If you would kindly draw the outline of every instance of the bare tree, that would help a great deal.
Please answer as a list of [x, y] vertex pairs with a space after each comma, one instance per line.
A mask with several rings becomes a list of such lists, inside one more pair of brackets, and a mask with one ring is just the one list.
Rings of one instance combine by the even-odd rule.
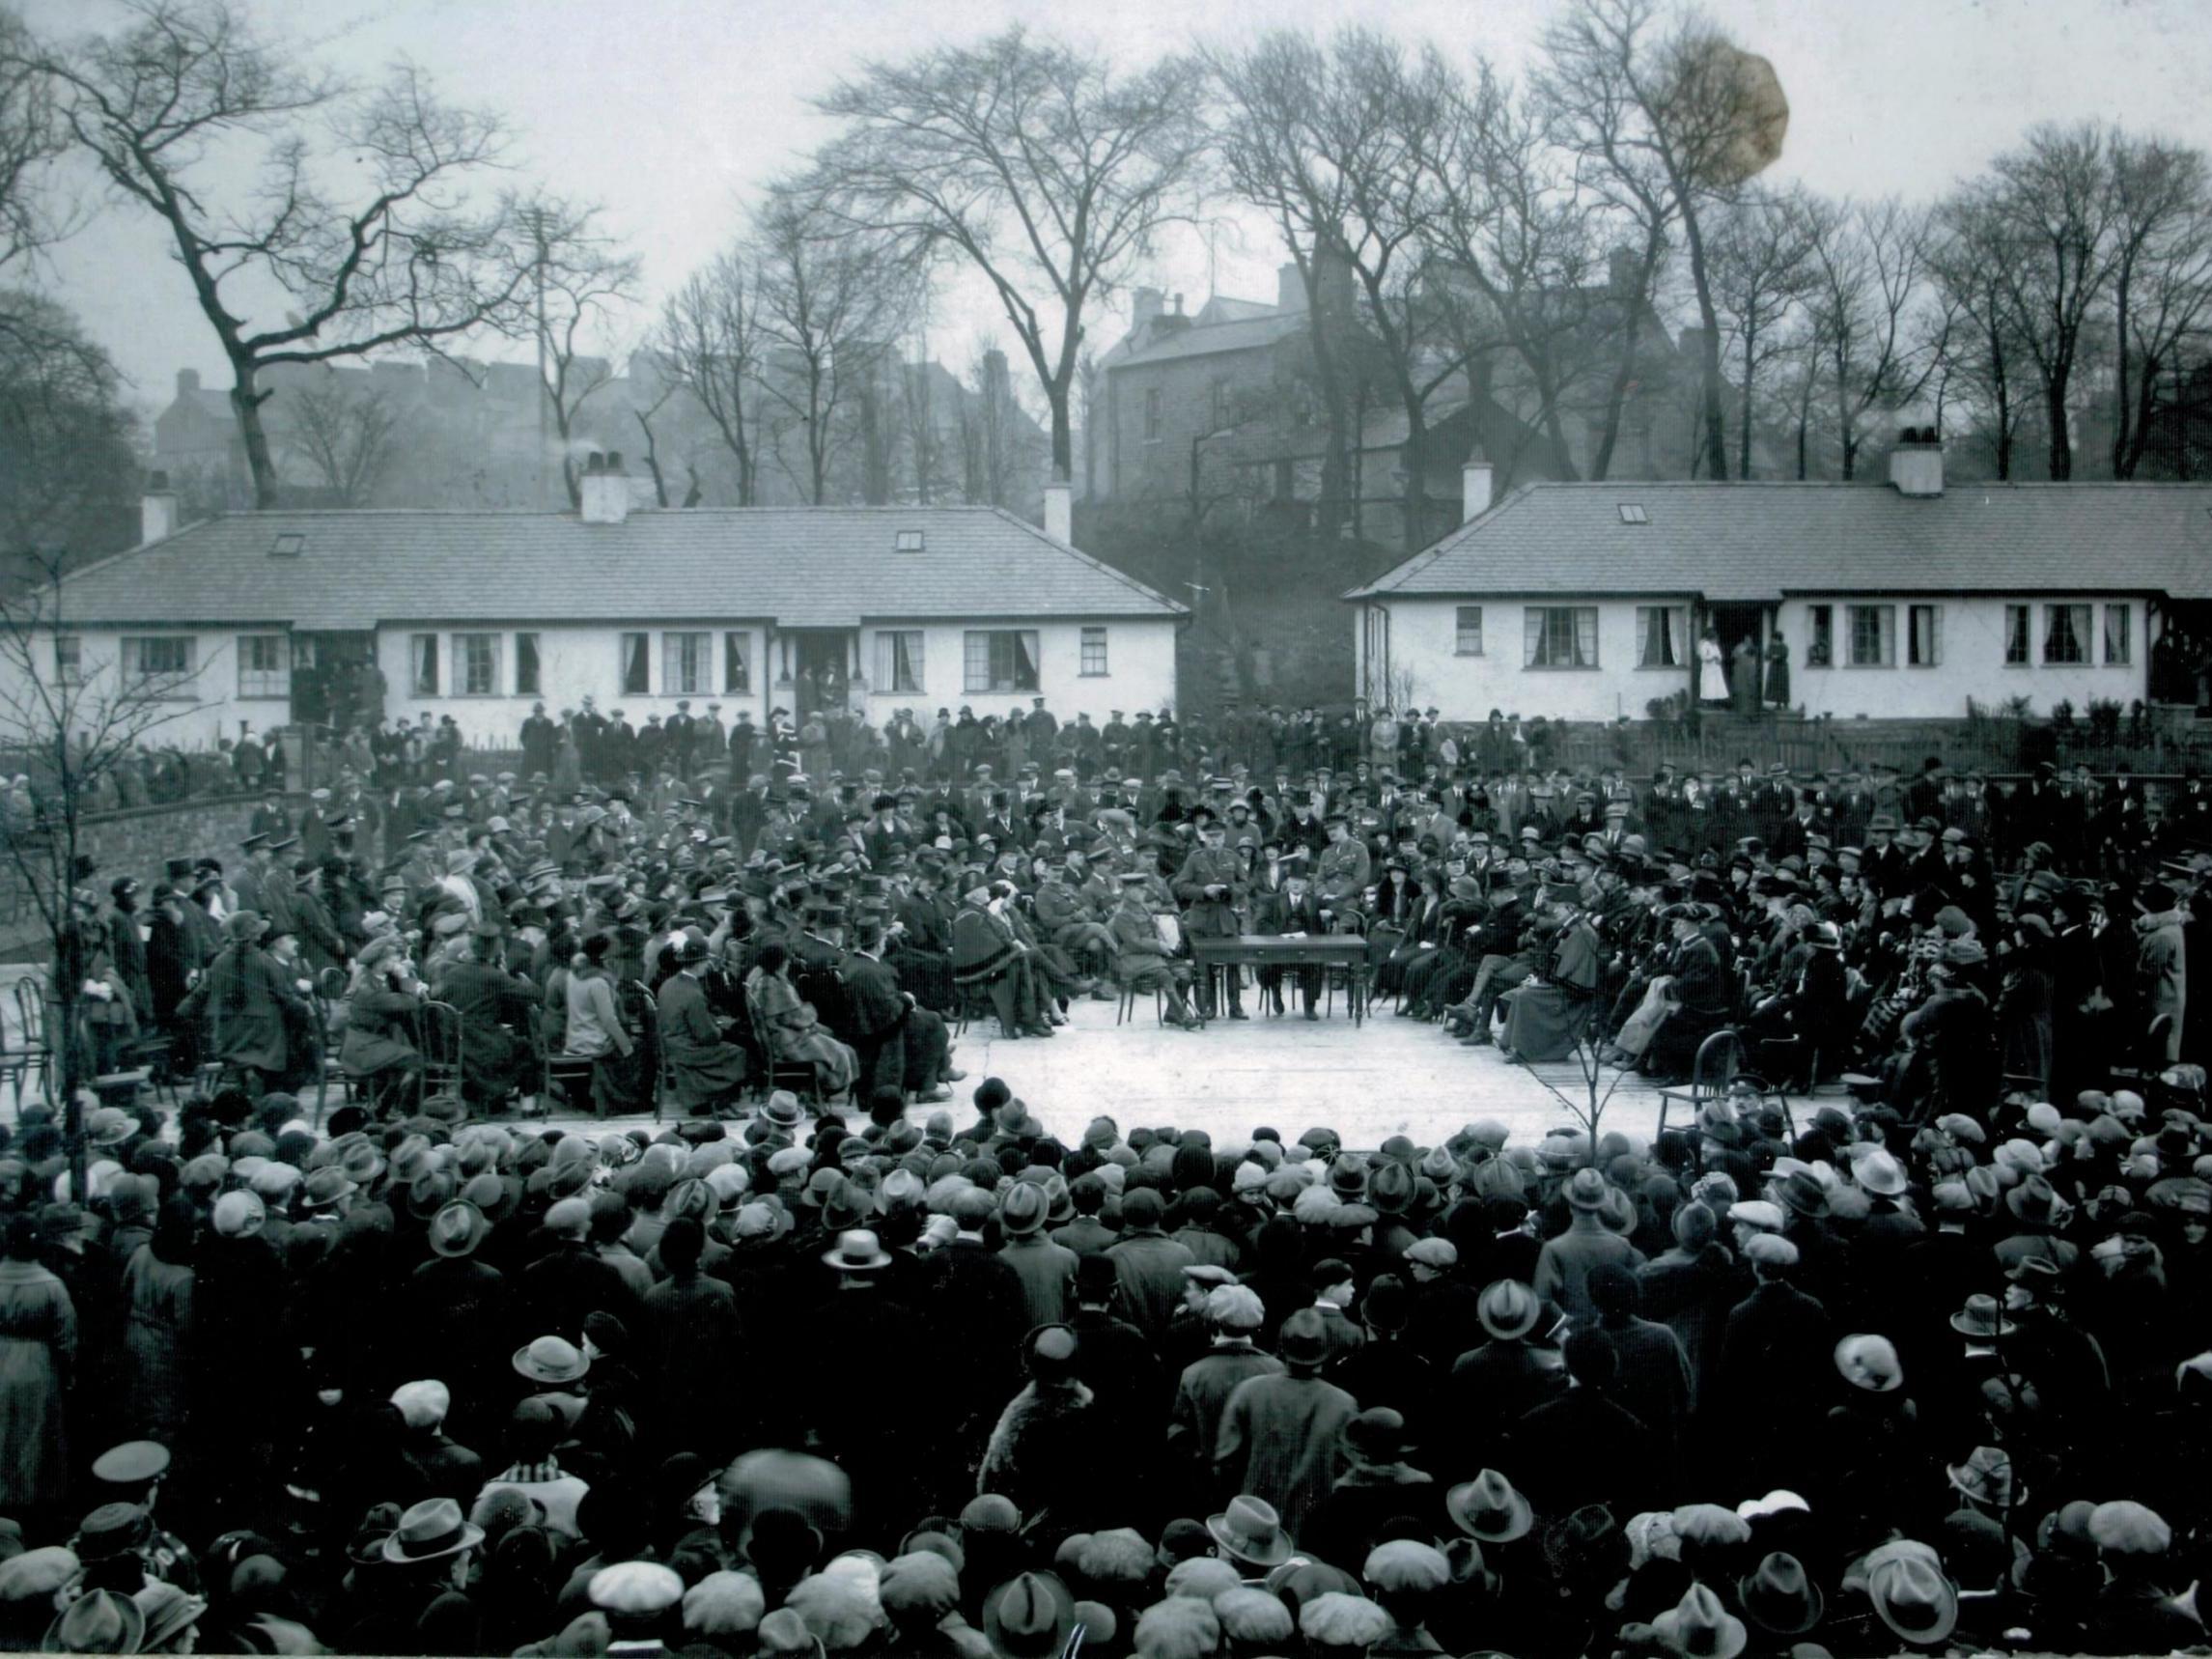
[[396, 456], [399, 419], [388, 401], [376, 389], [355, 392], [332, 376], [294, 394], [288, 443], [311, 468], [337, 507], [355, 508], [370, 504]]
[[[1551, 472], [1562, 480], [1580, 476], [1565, 423], [1568, 409], [1604, 360], [1600, 340], [1617, 323], [1617, 298], [1609, 286], [1592, 290], [1592, 211], [1575, 194], [1533, 107], [1483, 63], [1471, 84], [1440, 73], [1434, 118], [1410, 133], [1415, 160], [1429, 185], [1426, 224], [1433, 303], [1466, 368], [1471, 391], [1492, 396], [1541, 436]], [[1519, 455], [1492, 454], [1501, 490], [1509, 485]]]
[[1355, 444], [1353, 386], [1364, 368], [1353, 333], [1357, 321], [1339, 278], [1349, 274], [1338, 250], [1342, 224], [1352, 209], [1349, 183], [1338, 170], [1318, 162], [1315, 146], [1304, 139], [1310, 95], [1323, 74], [1322, 52], [1310, 42], [1286, 32], [1275, 32], [1242, 53], [1215, 51], [1205, 59], [1214, 102], [1212, 152], [1238, 194], [1269, 215], [1295, 266], [1303, 289], [1313, 388], [1328, 434], [1322, 458], [1319, 493], [1324, 514], [1346, 515], [1352, 494], [1351, 468]]
[[2137, 139], [2115, 132], [2110, 142], [2110, 165], [2114, 205], [2113, 277], [2114, 433], [2112, 462], [2114, 479], [2134, 478], [2150, 435], [2161, 375], [2175, 368], [2187, 348], [2200, 342], [2212, 297], [2212, 198], [2203, 153], [2156, 139]]
[[38, 815], [33, 822], [9, 821], [0, 836], [0, 853], [35, 914], [46, 944], [51, 970], [44, 999], [74, 1193], [85, 1191], [84, 1106], [98, 1065], [84, 1016], [87, 996], [127, 995], [93, 983], [93, 903], [84, 888], [89, 866], [85, 822], [97, 795], [148, 737], [192, 706], [178, 697], [180, 676], [154, 677], [118, 656], [87, 660], [84, 639], [71, 629], [67, 605], [69, 548], [17, 548], [34, 580], [0, 599], [0, 745], [32, 777]]
[[1753, 192], [1728, 207], [1716, 222], [1709, 245], [1715, 304], [1729, 337], [1739, 380], [1737, 478], [1750, 477], [1757, 390], [1773, 366], [1792, 346], [1781, 325], [1811, 293], [1812, 239], [1807, 209], [1801, 194], [1771, 195]]
[[1697, 16], [1685, 17], [1664, 36], [1657, 29], [1657, 0], [1579, 0], [1545, 35], [1546, 65], [1538, 79], [1561, 140], [1612, 181], [1620, 198], [1653, 233], [1663, 231], [1669, 216], [1680, 227], [1699, 320], [1700, 415], [1704, 470], [1715, 480], [1726, 478], [1720, 321], [1705, 236], [1706, 215], [1778, 155], [1789, 110], [1766, 62], [1739, 49]]
[[[19, 16], [0, 10], [0, 273], [14, 281], [39, 253], [70, 232], [83, 211], [71, 208], [53, 184], [49, 167], [68, 148], [71, 139], [56, 106], [54, 83]], [[12, 323], [13, 313], [0, 313], [0, 326]]]
[[545, 441], [559, 454], [565, 493], [572, 509], [580, 503], [581, 466], [574, 450], [575, 430], [586, 403], [604, 390], [614, 379], [613, 338], [621, 319], [636, 304], [640, 265], [599, 227], [599, 208], [543, 198], [516, 205], [512, 211], [514, 261], [527, 271], [528, 325], [535, 340]]
[[1920, 293], [1925, 226], [1924, 215], [1890, 199], [1871, 204], [1828, 204], [1806, 197], [1803, 222], [1808, 239], [1807, 297], [1834, 405], [1842, 478], [1853, 479], [1862, 435], [1861, 419], [1871, 410], [1911, 401], [1925, 384], [1933, 360], [1918, 348], [1912, 310]]
[[769, 406], [774, 458], [811, 504], [826, 504], [833, 464], [854, 429], [882, 373], [886, 342], [904, 331], [915, 290], [896, 248], [886, 247], [882, 237], [852, 234], [802, 192], [778, 191], [760, 214], [756, 228], [755, 322], [763, 342], [761, 388]]
[[121, 405], [117, 373], [105, 353], [82, 334], [72, 317], [50, 299], [18, 291], [0, 292], [0, 312], [15, 324], [0, 330], [0, 593], [16, 591], [82, 559], [129, 545], [102, 523], [103, 510], [134, 493], [138, 472], [131, 420]]
[[[405, 346], [434, 350], [508, 313], [527, 272], [507, 257], [504, 211], [471, 197], [503, 155], [497, 119], [440, 103], [423, 72], [402, 64], [378, 86], [365, 89], [293, 64], [260, 35], [235, 0], [134, 0], [123, 29], [28, 61], [53, 77], [61, 120], [117, 191], [156, 217], [234, 373], [232, 399], [259, 505], [275, 505], [279, 480], [263, 421], [263, 373], [274, 364], [325, 362]], [[257, 327], [254, 311], [275, 310], [285, 321]], [[253, 183], [235, 186], [241, 160], [254, 163]]]
[[757, 317], [757, 276], [746, 250], [720, 254], [665, 301], [658, 342], [664, 371], [698, 403], [732, 456], [736, 468], [738, 506], [752, 506], [758, 501], [758, 474], [764, 417], [760, 380], [765, 341]]
[[1969, 192], [1943, 204], [1934, 216], [1927, 244], [1927, 266], [1939, 311], [1928, 335], [1939, 373], [1955, 381], [1991, 447], [1995, 477], [2007, 481], [2012, 475], [2016, 438], [2032, 395], [2034, 370], [2021, 336], [2006, 271], [2014, 260], [2028, 257], [2012, 244], [2012, 231], [1980, 195]]
[[2071, 422], [2075, 382], [2087, 330], [2108, 289], [2114, 260], [2115, 196], [2111, 188], [2107, 137], [2093, 126], [2060, 128], [2047, 125], [2031, 128], [2024, 148], [1997, 158], [1989, 178], [1969, 187], [1968, 200], [2002, 231], [2016, 261], [1998, 273], [2024, 350], [2036, 370], [2044, 404], [2051, 479], [2060, 482], [2072, 476]]
[[1029, 37], [1017, 27], [972, 47], [944, 46], [903, 64], [870, 63], [819, 102], [848, 126], [821, 155], [817, 175], [826, 198], [849, 223], [887, 233], [915, 253], [952, 255], [987, 280], [1027, 354], [1050, 408], [1053, 476], [1072, 478], [1072, 398], [1087, 316], [1151, 249], [1157, 231], [1177, 213], [1200, 146], [1192, 70], [1172, 58], [1134, 74], [1116, 74], [1103, 56]]

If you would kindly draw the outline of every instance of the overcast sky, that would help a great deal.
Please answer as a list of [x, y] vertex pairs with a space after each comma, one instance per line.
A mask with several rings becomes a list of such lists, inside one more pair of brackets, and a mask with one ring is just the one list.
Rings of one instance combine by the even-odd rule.
[[[601, 201], [640, 254], [656, 297], [725, 243], [753, 194], [826, 132], [806, 100], [864, 57], [906, 54], [942, 37], [951, 19], [970, 38], [1045, 13], [1005, 0], [386, 0], [373, 9], [315, 0], [245, 0], [270, 25], [338, 68], [368, 74], [402, 53], [426, 66], [449, 98], [496, 107], [514, 123], [531, 171], [564, 195]], [[1704, 9], [1738, 41], [1774, 61], [1793, 110], [1785, 154], [1772, 177], [1836, 193], [1931, 198], [1980, 168], [2036, 120], [2113, 119], [2212, 149], [2212, 11], [2203, 0], [1714, 0]], [[1324, 30], [1354, 20], [1521, 70], [1552, 7], [1543, 0], [1225, 0], [1200, 9], [1181, 0], [1121, 0], [1085, 13], [1075, 34], [1133, 62], [1189, 44], [1197, 14], [1211, 39], [1238, 40], [1277, 25]], [[144, 406], [165, 403], [177, 368], [197, 367], [211, 386], [229, 377], [184, 281], [145, 216], [115, 205], [55, 256], [55, 288], [115, 356]], [[1243, 248], [1188, 241], [1162, 252], [1154, 280], [1197, 306], [1213, 285], [1225, 294], [1271, 297], [1279, 252], [1260, 240]], [[932, 346], [957, 368], [991, 312], [971, 292], [954, 291], [940, 304]], [[63, 36], [112, 21], [121, 12], [107, 0], [25, 0], [32, 27]], [[1097, 346], [1119, 337], [1121, 317], [1091, 324]]]

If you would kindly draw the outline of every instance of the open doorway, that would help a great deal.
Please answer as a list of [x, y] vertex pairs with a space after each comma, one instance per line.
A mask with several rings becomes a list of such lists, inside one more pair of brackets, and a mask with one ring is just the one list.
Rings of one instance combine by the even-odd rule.
[[[1701, 699], [1715, 704], [1725, 698], [1740, 712], [1755, 715], [1759, 708], [1760, 664], [1766, 640], [1766, 607], [1757, 604], [1716, 604], [1704, 607], [1704, 625], [1711, 628], [1718, 637], [1726, 673], [1724, 685], [1698, 685], [1695, 694]], [[1748, 642], [1750, 648], [1748, 654], [1739, 649]]]
[[845, 631], [796, 631], [790, 635], [794, 648], [794, 689], [798, 707], [795, 711], [799, 719], [818, 709], [845, 708], [850, 687], [851, 633]]

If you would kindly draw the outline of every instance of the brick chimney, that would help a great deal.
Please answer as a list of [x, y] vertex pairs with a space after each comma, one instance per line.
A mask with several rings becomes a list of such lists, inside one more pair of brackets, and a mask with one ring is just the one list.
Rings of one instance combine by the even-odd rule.
[[579, 487], [579, 519], [587, 524], [622, 524], [627, 518], [630, 502], [630, 483], [619, 452], [601, 453], [596, 451], [589, 454]]
[[201, 389], [202, 381], [199, 371], [191, 368], [179, 369], [176, 378], [176, 392], [180, 400], [195, 394]]
[[171, 489], [167, 473], [161, 469], [149, 472], [142, 500], [141, 546], [148, 545], [162, 540], [175, 533], [179, 526], [179, 497]]
[[1063, 546], [1072, 547], [1072, 483], [1062, 480], [1054, 480], [1047, 483], [1044, 492], [1044, 529], [1047, 536]]
[[1159, 288], [1139, 287], [1133, 292], [1132, 331], [1141, 331], [1155, 318], [1161, 314], [1164, 295]]
[[1304, 283], [1297, 264], [1293, 262], [1278, 266], [1277, 310], [1284, 312], [1303, 313], [1307, 308], [1307, 297]]
[[1493, 465], [1485, 460], [1470, 459], [1463, 464], [1463, 522], [1471, 521], [1489, 509], [1492, 503], [1494, 473]]
[[1890, 482], [1901, 496], [1939, 498], [1944, 492], [1944, 458], [1940, 431], [1933, 427], [1902, 429], [1889, 458]]

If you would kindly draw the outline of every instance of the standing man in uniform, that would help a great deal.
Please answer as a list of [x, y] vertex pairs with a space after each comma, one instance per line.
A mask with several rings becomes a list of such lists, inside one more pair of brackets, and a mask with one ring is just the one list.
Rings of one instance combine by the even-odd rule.
[[[1174, 895], [1184, 908], [1184, 928], [1189, 938], [1236, 938], [1242, 930], [1240, 916], [1246, 905], [1246, 882], [1241, 858], [1225, 845], [1225, 830], [1210, 808], [1203, 806], [1197, 809], [1200, 844], [1189, 854], [1172, 884]], [[1242, 1002], [1241, 970], [1233, 966], [1223, 970], [1228, 984], [1229, 1017], [1233, 1022], [1248, 1019]], [[1201, 975], [1197, 987], [1201, 1016], [1212, 1019], [1218, 1012], [1211, 972]]]

